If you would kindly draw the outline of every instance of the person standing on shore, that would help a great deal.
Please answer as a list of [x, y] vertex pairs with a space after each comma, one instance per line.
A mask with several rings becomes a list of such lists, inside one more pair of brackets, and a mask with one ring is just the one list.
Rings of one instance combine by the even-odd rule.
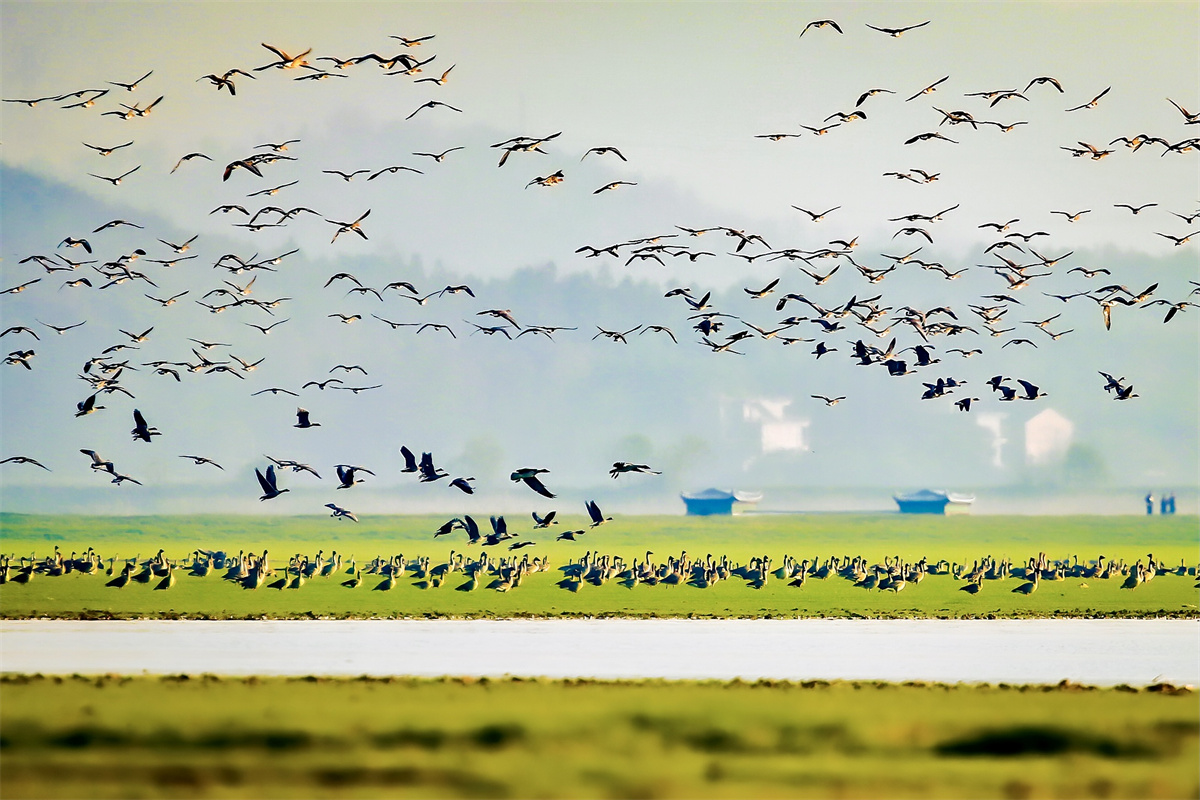
[[1145, 497], [1146, 515], [1153, 515], [1154, 499], [1152, 493], [1148, 492]]

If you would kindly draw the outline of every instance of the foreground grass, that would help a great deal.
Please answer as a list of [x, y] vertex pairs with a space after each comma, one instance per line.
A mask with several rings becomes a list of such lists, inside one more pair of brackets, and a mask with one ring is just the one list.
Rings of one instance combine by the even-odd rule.
[[[1119, 580], [1044, 582], [1034, 595], [1013, 594], [1017, 580], [987, 582], [978, 596], [959, 591], [963, 584], [946, 576], [932, 576], [900, 593], [864, 591], [836, 577], [795, 589], [776, 579], [757, 591], [734, 579], [703, 590], [685, 586], [583, 586], [577, 593], [558, 588], [558, 568], [591, 550], [636, 559], [653, 549], [658, 561], [686, 550], [694, 556], [713, 553], [744, 564], [754, 555], [771, 555], [778, 566], [787, 552], [799, 559], [862, 554], [875, 563], [889, 557], [970, 563], [984, 556], [1009, 557], [1018, 565], [1043, 550], [1052, 558], [1123, 559], [1130, 563], [1152, 551], [1164, 563], [1194, 565], [1200, 555], [1196, 517], [918, 517], [875, 513], [868, 515], [753, 516], [736, 518], [628, 517], [588, 532], [577, 542], [555, 542], [555, 531], [584, 527], [584, 519], [567, 517], [550, 532], [532, 530], [532, 522], [510, 518], [510, 530], [537, 544], [518, 553], [548, 557], [552, 570], [532, 576], [511, 592], [452, 590], [464, 581], [458, 576], [439, 589], [422, 590], [406, 579], [390, 592], [371, 591], [380, 578], [369, 575], [357, 591], [340, 586], [346, 575], [310, 580], [301, 590], [245, 590], [214, 575], [201, 579], [179, 573], [175, 587], [164, 593], [136, 583], [120, 590], [105, 587], [106, 576], [74, 574], [0, 586], [0, 616], [85, 618], [436, 617], [541, 616], [851, 617], [1198, 616], [1195, 578], [1166, 575], [1133, 590], [1121, 590]], [[153, 517], [123, 518], [0, 514], [0, 547], [5, 553], [46, 555], [56, 546], [67, 555], [93, 546], [103, 557], [149, 557], [163, 547], [169, 557], [183, 559], [197, 547], [235, 552], [269, 550], [278, 568], [294, 553], [354, 556], [360, 566], [376, 555], [430, 556], [434, 564], [446, 561], [451, 548], [466, 549], [461, 532], [434, 541], [431, 534], [447, 517], [377, 517], [355, 525], [318, 517]], [[499, 546], [490, 550], [494, 558], [511, 555]]]
[[210, 676], [50, 678], [8, 675], [0, 680], [0, 797], [360, 797], [380, 795], [410, 797], [1195, 797], [1200, 789], [1199, 708], [1196, 693], [1164, 687], [1146, 690], [861, 683], [742, 683], [369, 679], [221, 679]]

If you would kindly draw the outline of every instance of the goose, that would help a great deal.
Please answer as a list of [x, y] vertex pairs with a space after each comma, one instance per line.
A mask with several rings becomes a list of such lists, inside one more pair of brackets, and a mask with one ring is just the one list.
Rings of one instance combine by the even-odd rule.
[[122, 588], [128, 586], [132, 576], [132, 563], [126, 562], [119, 576], [107, 582], [105, 587]]
[[297, 428], [306, 429], [314, 427], [319, 427], [321, 423], [314, 423], [310, 421], [310, 413], [307, 409], [301, 408], [297, 408], [297, 422], [292, 426]]
[[937, 90], [938, 86], [948, 80], [950, 76], [947, 75], [922, 89], [910, 97], [906, 99], [906, 103], [923, 95], [930, 94]]
[[330, 516], [337, 519], [348, 519], [353, 522], [357, 523], [359, 521], [355, 514], [348, 510], [340, 507], [332, 503], [327, 503], [324, 507], [331, 509], [332, 512]]
[[279, 60], [253, 69], [256, 71], [261, 71], [272, 68], [291, 69], [302, 67], [313, 69], [304, 58], [312, 52], [312, 47], [294, 56], [290, 55], [281, 49], [266, 43], [261, 43], [262, 46], [277, 56]]
[[[0, 460], [0, 464], [8, 463], [25, 464], [30, 464], [41, 468], [47, 471], [52, 471], [42, 463], [30, 457], [18, 455], [19, 456], [13, 456]], [[553, 516], [553, 512], [548, 516]]]
[[355, 484], [364, 482], [360, 479], [356, 480], [355, 475], [359, 472], [363, 472], [375, 476], [375, 473], [368, 469], [358, 466], [342, 464], [337, 464], [336, 470], [340, 485], [335, 488], [340, 489], [345, 489], [352, 488]]
[[627, 185], [630, 186], [634, 186], [639, 185], [635, 182], [621, 180], [617, 180], [609, 183], [593, 191], [592, 194], [599, 194], [603, 192], [616, 189], [618, 187]]
[[324, 221], [339, 226], [330, 242], [333, 243], [343, 233], [347, 233], [352, 232], [357, 234], [365, 240], [369, 237], [362, 230], [360, 226], [362, 221], [371, 213], [371, 209], [368, 209], [354, 221], [350, 222], [343, 222], [327, 219]]
[[1040, 580], [1040, 572], [1035, 570], [1033, 573], [1032, 580], [1021, 584], [1011, 590], [1014, 593], [1029, 595], [1033, 593], [1037, 590]]
[[135, 422], [135, 428], [130, 431], [134, 440], [140, 440], [149, 443], [152, 436], [161, 435], [157, 428], [148, 425], [144, 417], [138, 409], [134, 409], [133, 415]]
[[802, 38], [805, 33], [810, 29], [819, 29], [827, 27], [831, 27], [840, 34], [844, 33], [837, 22], [831, 19], [814, 20], [807, 24], [798, 37]]
[[355, 570], [353, 577], [342, 582], [341, 585], [348, 588], [355, 589], [360, 587], [362, 583], [362, 577], [361, 570]]
[[463, 146], [450, 148], [439, 153], [413, 152], [414, 156], [428, 157], [433, 158], [436, 162], [441, 163], [448, 154], [455, 151], [465, 149]]
[[153, 69], [144, 75], [132, 82], [128, 83], [110, 81], [106, 81], [111, 85], [117, 86], [123, 88], [127, 91], [135, 91], [141, 83], [153, 73]]
[[111, 183], [115, 186], [119, 185], [124, 178], [140, 169], [140, 164], [118, 176], [113, 177], [97, 175], [92, 173], [86, 173], [90, 176]]
[[916, 24], [899, 28], [884, 28], [866, 24], [867, 27], [877, 31], [885, 33], [894, 38], [898, 38], [908, 31], [926, 26], [932, 21], [928, 20], [921, 23]]
[[155, 591], [162, 590], [167, 590], [173, 587], [176, 581], [173, 562], [167, 561], [167, 574], [154, 588]]
[[591, 520], [591, 527], [594, 528], [599, 526], [606, 522], [611, 521], [612, 517], [604, 517], [596, 502], [590, 500], [586, 502], [585, 507]]
[[1067, 112], [1071, 112], [1089, 108], [1095, 108], [1100, 100], [1112, 89], [1111, 85], [1101, 92], [1088, 102], [1072, 108], [1066, 109]]
[[449, 104], [438, 101], [431, 100], [423, 104], [416, 109], [404, 119], [410, 120], [414, 117], [421, 111], [427, 108], [445, 107], [455, 112], [462, 113], [462, 110]]
[[264, 493], [260, 498], [261, 501], [277, 498], [282, 493], [290, 491], [289, 489], [278, 489], [274, 465], [268, 465], [265, 475], [256, 468], [255, 470], [258, 481]]
[[548, 473], [550, 470], [537, 468], [522, 468], [512, 472], [509, 479], [515, 482], [523, 482], [538, 494], [548, 498], [556, 498], [555, 494], [549, 491], [537, 476], [539, 473]]
[[131, 139], [131, 141], [121, 144], [109, 147], [103, 147], [94, 145], [84, 142], [81, 144], [95, 151], [102, 156], [106, 156], [110, 155], [117, 150], [133, 145], [134, 143]]
[[658, 475], [663, 473], [653, 470], [647, 465], [630, 463], [618, 461], [614, 463], [609, 472], [611, 478], [615, 479], [621, 474], [631, 472], [645, 474], [653, 474]]

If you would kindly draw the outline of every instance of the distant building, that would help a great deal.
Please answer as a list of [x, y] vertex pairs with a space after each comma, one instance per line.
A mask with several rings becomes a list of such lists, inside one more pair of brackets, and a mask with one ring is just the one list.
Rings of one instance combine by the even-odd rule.
[[727, 515], [752, 509], [762, 497], [761, 493], [734, 492], [710, 488], [705, 490], [691, 494], [681, 494], [688, 515]]
[[924, 489], [909, 494], [893, 496], [901, 513], [946, 514], [967, 513], [975, 497], [954, 494], [941, 490], [930, 490]]

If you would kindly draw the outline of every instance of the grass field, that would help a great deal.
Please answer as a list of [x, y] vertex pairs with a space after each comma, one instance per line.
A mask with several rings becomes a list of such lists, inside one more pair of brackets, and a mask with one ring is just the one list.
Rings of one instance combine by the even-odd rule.
[[0, 679], [0, 796], [5, 797], [510, 797], [1195, 797], [1200, 789], [1200, 705], [1194, 692], [1158, 687], [1153, 690], [830, 683], [738, 683], [368, 679], [221, 679], [210, 676], [62, 678], [8, 676]]
[[[899, 593], [863, 590], [842, 579], [812, 580], [801, 590], [774, 579], [758, 590], [735, 578], [708, 589], [664, 585], [627, 588], [614, 581], [573, 592], [558, 588], [559, 568], [590, 550], [640, 560], [651, 549], [657, 562], [686, 550], [694, 557], [725, 555], [742, 565], [755, 555], [770, 555], [777, 567], [786, 553], [798, 559], [861, 554], [873, 564], [891, 556], [910, 561], [924, 558], [969, 564], [987, 555], [1011, 558], [1016, 566], [1044, 551], [1052, 558], [1121, 559], [1131, 564], [1151, 551], [1162, 563], [1195, 565], [1200, 556], [1200, 533], [1196, 517], [932, 517], [877, 515], [772, 515], [696, 518], [679, 516], [618, 518], [572, 542], [554, 542], [557, 530], [586, 527], [583, 517], [567, 518], [548, 531], [532, 531], [532, 521], [510, 518], [510, 530], [537, 544], [518, 553], [549, 558], [551, 571], [532, 575], [511, 592], [453, 590], [464, 581], [458, 574], [439, 589], [419, 589], [408, 579], [389, 592], [371, 591], [381, 578], [367, 575], [358, 590], [342, 588], [344, 576], [311, 579], [301, 589], [247, 591], [215, 574], [201, 579], [178, 573], [176, 585], [165, 593], [134, 583], [123, 589], [105, 588], [106, 574], [36, 577], [27, 585], [0, 585], [0, 615], [7, 617], [182, 617], [227, 618], [294, 617], [558, 616], [841, 617], [1197, 616], [1196, 578], [1165, 575], [1132, 591], [1120, 589], [1120, 579], [1044, 581], [1033, 596], [1012, 593], [1019, 580], [987, 581], [978, 596], [960, 592], [963, 582], [935, 574]], [[319, 517], [133, 517], [32, 516], [1, 514], [0, 550], [8, 554], [45, 556], [57, 546], [65, 555], [92, 547], [103, 557], [150, 557], [162, 547], [170, 558], [183, 560], [196, 548], [257, 552], [268, 549], [278, 569], [295, 553], [353, 556], [360, 567], [377, 555], [429, 556], [434, 564], [446, 561], [451, 550], [468, 551], [462, 532], [434, 540], [431, 533], [449, 517], [375, 517], [356, 524]], [[493, 558], [512, 555], [501, 546], [488, 549]]]

